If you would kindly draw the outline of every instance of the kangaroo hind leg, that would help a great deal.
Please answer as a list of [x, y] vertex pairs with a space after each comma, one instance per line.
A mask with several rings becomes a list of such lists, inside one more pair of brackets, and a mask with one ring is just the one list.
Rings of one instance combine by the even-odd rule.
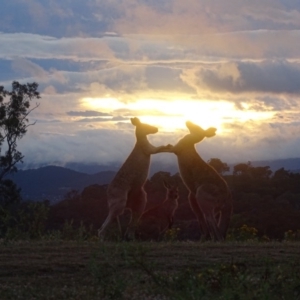
[[218, 197], [216, 197], [215, 192], [216, 187], [214, 185], [210, 184], [205, 184], [200, 187], [197, 190], [196, 196], [196, 200], [204, 216], [205, 222], [210, 235], [213, 240], [220, 241], [224, 240], [223, 236], [222, 235], [218, 226], [218, 222], [216, 218], [215, 210], [218, 205]]
[[200, 228], [201, 240], [208, 240], [210, 235], [204, 215], [197, 202], [196, 196], [194, 194], [190, 193], [189, 196], [189, 202], [192, 210], [197, 218], [198, 222]]
[[220, 231], [224, 239], [226, 238], [226, 236], [231, 218], [233, 207], [231, 206], [233, 206], [231, 202], [226, 202], [222, 207], [220, 211], [221, 213], [218, 225]]
[[140, 219], [145, 209], [147, 201], [147, 196], [146, 192], [142, 189], [138, 189], [140, 190], [131, 191], [128, 196], [127, 208], [131, 209], [131, 219], [128, 225], [128, 227], [125, 236], [129, 239], [135, 239], [135, 232], [139, 224]]
[[118, 198], [120, 199], [115, 198], [113, 204], [111, 205], [109, 205], [109, 212], [107, 217], [101, 227], [98, 231], [98, 236], [101, 241], [105, 240], [104, 239], [105, 234], [109, 225], [117, 218], [119, 228], [120, 228], [119, 217], [124, 211], [126, 203], [126, 197], [124, 196], [122, 197]]

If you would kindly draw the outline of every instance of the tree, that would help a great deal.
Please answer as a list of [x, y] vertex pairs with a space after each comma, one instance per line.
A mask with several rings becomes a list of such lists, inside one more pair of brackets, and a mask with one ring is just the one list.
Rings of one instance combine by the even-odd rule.
[[4, 86], [0, 86], [0, 183], [3, 182], [4, 177], [9, 173], [17, 170], [16, 166], [18, 162], [22, 162], [23, 157], [22, 153], [17, 150], [17, 141], [21, 139], [26, 133], [28, 127], [35, 124], [35, 122], [30, 124], [27, 116], [36, 108], [40, 105], [38, 103], [30, 110], [30, 101], [34, 99], [39, 99], [38, 84], [34, 83], [21, 84], [15, 81], [12, 84], [12, 91], [5, 90]]
[[240, 163], [234, 166], [233, 175], [244, 175], [249, 174], [249, 171], [252, 167], [252, 165], [250, 161], [249, 160], [247, 164], [245, 163]]
[[254, 167], [250, 168], [250, 172], [253, 178], [255, 178], [259, 180], [262, 179], [269, 179], [272, 173], [269, 166], [262, 166], [264, 167], [259, 166], [258, 167]]
[[222, 175], [224, 173], [230, 171], [230, 167], [227, 164], [227, 163], [222, 162], [220, 159], [216, 158], [211, 158], [208, 162], [208, 164], [214, 168], [218, 173]]
[[38, 107], [39, 103], [30, 109], [30, 101], [33, 99], [39, 99], [38, 84], [34, 83], [21, 84], [15, 81], [12, 84], [12, 90], [10, 91], [6, 90], [3, 86], [0, 86], [0, 196], [0, 205], [7, 205], [19, 202], [20, 200], [20, 191], [10, 179], [4, 177], [11, 172], [17, 171], [17, 163], [22, 162], [23, 156], [21, 152], [17, 150], [17, 141], [21, 139], [26, 133], [28, 127], [36, 123], [29, 123], [28, 116], [32, 110]]
[[[15, 204], [20, 203], [21, 199], [20, 191], [20, 187], [19, 189], [12, 180], [8, 179], [3, 179], [0, 183], [0, 206], [7, 207], [12, 204]], [[0, 224], [1, 222], [1, 216], [0, 218]]]
[[286, 171], [283, 167], [275, 171], [272, 178], [273, 180], [277, 180], [279, 182], [284, 180], [288, 180], [291, 176], [291, 172], [287, 170]]

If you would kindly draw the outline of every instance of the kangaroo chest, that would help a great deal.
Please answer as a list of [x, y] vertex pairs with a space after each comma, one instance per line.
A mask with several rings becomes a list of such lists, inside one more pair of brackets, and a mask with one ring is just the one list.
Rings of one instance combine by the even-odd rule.
[[150, 156], [143, 153], [134, 153], [129, 156], [117, 174], [113, 182], [114, 186], [116, 184], [124, 188], [129, 187], [136, 187], [143, 186], [148, 176], [148, 172], [150, 164]]
[[191, 192], [196, 193], [197, 188], [202, 185], [206, 183], [210, 183], [215, 184], [218, 179], [213, 172], [209, 166], [203, 162], [201, 157], [180, 155], [178, 158], [178, 164], [181, 177], [183, 181], [186, 186]]

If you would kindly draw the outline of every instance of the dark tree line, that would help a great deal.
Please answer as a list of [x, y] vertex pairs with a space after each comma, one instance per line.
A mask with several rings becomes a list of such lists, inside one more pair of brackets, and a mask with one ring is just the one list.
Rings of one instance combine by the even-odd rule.
[[[254, 167], [250, 162], [235, 165], [231, 175], [223, 175], [229, 186], [233, 194], [234, 206], [234, 211], [229, 231], [233, 232], [246, 225], [257, 229], [257, 233], [258, 237], [267, 236], [274, 239], [282, 239], [287, 231], [300, 229], [300, 174], [291, 172], [281, 168], [273, 173], [268, 166], [260, 167]], [[87, 226], [91, 225], [95, 228], [99, 228], [104, 220], [107, 213], [106, 190], [107, 186], [94, 185], [84, 188], [82, 193], [72, 193], [67, 196], [65, 200], [51, 207], [50, 214], [51, 226], [57, 229], [67, 220], [73, 220], [73, 224], [78, 227], [82, 221]], [[180, 178], [179, 174], [172, 175], [167, 172], [157, 172], [146, 182], [145, 189], [148, 195], [148, 201], [146, 209], [153, 207], [162, 202], [165, 196], [165, 190], [163, 186], [163, 179], [179, 186], [179, 207], [175, 213], [174, 228], [179, 229], [176, 234], [179, 239], [199, 239], [199, 231], [198, 224], [188, 202], [188, 193]]]

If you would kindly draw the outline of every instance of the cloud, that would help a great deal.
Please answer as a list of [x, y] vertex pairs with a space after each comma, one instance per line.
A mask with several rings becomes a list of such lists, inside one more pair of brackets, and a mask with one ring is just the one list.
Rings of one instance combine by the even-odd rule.
[[[213, 68], [201, 68], [193, 74], [196, 81], [194, 84], [219, 93], [229, 92], [230, 93], [254, 93], [299, 94], [300, 92], [300, 64], [287, 62], [282, 60], [280, 61], [267, 60], [258, 63], [250, 62], [238, 62], [223, 64], [218, 64]], [[193, 79], [192, 76], [189, 77]]]
[[[284, 9], [277, 1], [272, 1], [272, 6], [270, 0], [258, 1], [253, 1], [246, 3], [238, 2], [234, 0], [230, 0], [225, 3], [218, 1], [200, 0], [188, 0], [184, 2], [177, 0], [165, 2], [165, 1], [154, 3], [154, 1], [127, 1], [118, 1], [118, 18], [114, 18], [114, 29], [123, 34], [146, 34], [169, 35], [201, 35], [216, 32], [223, 32], [252, 29], [257, 29], [257, 21], [266, 19], [265, 23], [273, 25], [280, 16], [279, 25], [284, 19], [285, 15], [281, 13]], [[116, 8], [116, 1], [111, 1], [110, 4]], [[292, 20], [297, 20], [296, 15]]]
[[55, 95], [57, 92], [54, 86], [52, 85], [45, 87], [43, 91], [44, 94]]
[[145, 78], [147, 85], [148, 89], [161, 90], [176, 92], [180, 92], [188, 94], [196, 92], [192, 88], [180, 79], [181, 71], [179, 68], [175, 69], [167, 67], [155, 66], [150, 66], [145, 69]]
[[107, 113], [100, 112], [98, 111], [87, 110], [85, 111], [70, 111], [66, 113], [67, 115], [72, 116], [80, 116], [93, 117], [98, 116], [111, 117], [111, 115]]
[[[270, 94], [266, 94], [261, 96], [257, 96], [253, 101], [248, 101], [249, 105], [250, 104], [251, 109], [253, 107], [254, 110], [266, 110], [282, 111], [293, 110], [291, 109], [298, 110], [299, 108], [299, 100], [295, 94], [295, 96], [289, 95], [280, 95]], [[258, 109], [254, 106], [258, 105], [256, 104], [261, 105], [259, 109]]]
[[111, 121], [111, 119], [106, 118], [102, 118], [100, 117], [98, 118], [83, 118], [76, 121], [79, 122], [104, 122]]
[[[200, 143], [197, 147], [199, 154], [204, 151], [204, 155], [214, 157], [212, 154], [214, 154], [228, 162], [242, 162], [258, 160], [275, 159], [293, 157], [298, 157], [294, 150], [300, 148], [300, 142], [298, 138], [299, 134], [299, 125], [279, 124], [275, 127], [271, 124], [260, 122], [249, 121], [245, 123], [225, 124], [230, 133], [225, 135], [215, 137], [211, 139], [205, 144]], [[230, 149], [228, 152], [221, 150]]]
[[39, 80], [44, 80], [48, 77], [48, 73], [42, 68], [38, 65], [24, 58], [20, 57], [16, 58], [12, 61], [12, 69], [17, 72], [20, 72], [26, 75], [39, 78]]
[[[25, 162], [48, 163], [59, 162], [63, 164], [69, 162], [96, 162], [100, 164], [123, 163], [131, 151], [135, 143], [134, 127], [128, 122], [121, 122], [111, 127], [96, 129], [84, 129], [76, 127], [72, 124], [62, 123], [44, 123], [30, 127], [26, 137], [20, 141], [20, 150], [25, 156]], [[300, 149], [299, 134], [299, 125], [293, 124], [276, 123], [276, 125], [250, 121], [247, 123], [238, 123], [226, 125], [230, 132], [222, 135], [218, 134], [213, 138], [207, 139], [197, 145], [197, 151], [205, 161], [213, 157], [217, 157], [228, 163], [246, 162], [249, 161], [279, 158], [295, 157], [295, 149]], [[149, 135], [149, 139], [152, 144], [156, 146], [169, 144], [174, 144], [189, 131], [182, 130], [177, 132], [159, 132], [153, 135]], [[175, 155], [163, 153], [152, 156], [152, 162], [159, 162], [164, 165], [167, 162], [176, 162]], [[224, 149], [231, 149], [225, 152]]]
[[[234, 158], [246, 161], [266, 156], [285, 157], [299, 151], [300, 61], [299, 47], [300, 41], [300, 4], [296, 1], [272, 0], [255, 0], [246, 2], [233, 0], [224, 1], [212, 0], [109, 0], [81, 1], [13, 0], [3, 2], [0, 12], [0, 53], [1, 85], [8, 86], [13, 79], [22, 82], [38, 82], [41, 93], [40, 108], [30, 113], [30, 118], [38, 120], [38, 124], [31, 129], [21, 146], [31, 160], [66, 161], [122, 161], [134, 143], [133, 129], [128, 119], [133, 115], [163, 116], [158, 103], [154, 101], [150, 111], [139, 107], [135, 110], [125, 108], [143, 99], [171, 101], [177, 99], [200, 101], [219, 101], [233, 102], [241, 114], [251, 111], [274, 113], [267, 121], [251, 121], [226, 125], [223, 133], [200, 144], [198, 149], [205, 158], [218, 157], [227, 160]], [[174, 143], [185, 131], [169, 134], [163, 132], [150, 137], [154, 144]], [[115, 98], [124, 108], [105, 111], [99, 105], [92, 106], [93, 102]], [[152, 159], [166, 159], [171, 156], [158, 156]], [[86, 104], [84, 99], [91, 99], [90, 105]], [[235, 118], [228, 115], [227, 123]], [[277, 141], [282, 141], [279, 147], [275, 147]], [[86, 151], [86, 144], [92, 146]]]
[[26, 33], [0, 33], [0, 40], [3, 48], [0, 54], [0, 58], [7, 59], [13, 59], [16, 57], [25, 57], [29, 59], [70, 59], [76, 61], [90, 61], [94, 59], [99, 60], [114, 59], [113, 52], [108, 45], [105, 38], [85, 38], [81, 37], [65, 38], [56, 38], [49, 36]]
[[31, 32], [59, 37], [66, 36], [98, 36], [108, 31], [117, 30], [121, 33], [164, 34], [199, 34], [211, 32], [219, 32], [243, 30], [255, 30], [263, 28], [270, 29], [299, 29], [299, 5], [297, 1], [268, 0], [247, 2], [247, 3], [231, 0], [225, 2], [208, 0], [187, 0], [183, 2], [179, 0], [166, 1], [140, 0], [113, 0], [109, 1], [101, 0], [86, 2], [71, 1], [61, 2], [53, 1], [13, 0], [2, 4], [0, 15], [0, 26], [11, 32], [17, 32], [22, 26], [23, 32]]
[[[25, 156], [27, 161], [34, 161], [37, 163], [45, 162], [49, 163], [57, 161], [64, 163], [73, 161], [82, 162], [96, 162], [106, 164], [118, 161], [122, 162], [130, 152], [135, 141], [133, 126], [131, 130], [108, 130], [102, 129], [72, 131], [66, 130], [59, 131], [61, 134], [44, 134], [39, 130], [32, 128], [20, 144], [20, 149]], [[70, 127], [65, 124], [51, 124], [51, 128], [55, 127], [59, 130]], [[41, 124], [44, 130], [50, 125], [42, 124]]]
[[129, 119], [130, 118], [126, 118], [121, 116], [115, 116], [111, 118], [83, 118], [76, 121], [79, 122], [91, 122], [89, 123], [96, 122], [110, 122], [114, 121], [112, 122], [123, 121], [128, 121]]
[[116, 116], [114, 117], [110, 120], [115, 121], [127, 121], [130, 119], [125, 117], [120, 116]]
[[184, 64], [194, 64], [208, 62], [221, 62], [233, 60], [266, 59], [280, 59], [284, 57], [288, 60], [299, 59], [298, 43], [300, 39], [300, 31], [257, 30], [253, 31], [244, 31], [195, 35], [175, 36], [171, 38], [167, 36], [160, 37], [144, 35], [136, 36], [132, 35], [120, 37], [110, 37], [84, 38], [80, 37], [66, 38], [55, 38], [48, 36], [19, 33], [11, 34], [0, 34], [1, 48], [0, 59], [13, 59], [17, 57], [23, 57], [30, 60], [35, 59], [54, 59], [61, 60], [61, 64], [65, 64], [65, 60], [81, 63], [85, 62], [90, 64], [87, 68], [92, 69], [92, 62], [95, 69], [105, 69], [127, 65], [132, 66], [142, 66], [148, 64], [169, 64], [169, 68], [173, 64], [174, 69], [179, 65], [184, 68]]
[[105, 18], [109, 20], [110, 16], [105, 16], [100, 23], [99, 20], [95, 15], [95, 6], [84, 3], [72, 1], [62, 2], [40, 0], [42, 1], [30, 0], [11, 0], [13, 1], [6, 2], [1, 6], [0, 17], [0, 26], [11, 32], [17, 32], [21, 27], [23, 32], [31, 32], [55, 36], [60, 37], [65, 36], [84, 35], [95, 35], [100, 32], [105, 32], [108, 28], [108, 22], [104, 20]]

